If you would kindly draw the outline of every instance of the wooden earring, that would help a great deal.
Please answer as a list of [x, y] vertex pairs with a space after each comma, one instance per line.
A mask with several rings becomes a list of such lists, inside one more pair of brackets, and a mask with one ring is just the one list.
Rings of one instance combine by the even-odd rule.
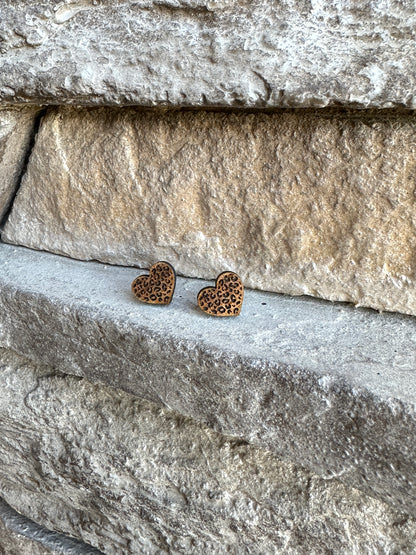
[[140, 275], [132, 282], [132, 289], [133, 293], [140, 301], [151, 304], [167, 305], [171, 302], [176, 283], [176, 274], [174, 269], [168, 262], [160, 261], [151, 266], [149, 271], [149, 275]]
[[239, 316], [243, 302], [244, 290], [243, 283], [238, 275], [233, 272], [227, 271], [222, 273], [217, 277], [215, 287], [204, 287], [198, 294], [197, 300], [200, 308], [209, 315], [220, 316]]

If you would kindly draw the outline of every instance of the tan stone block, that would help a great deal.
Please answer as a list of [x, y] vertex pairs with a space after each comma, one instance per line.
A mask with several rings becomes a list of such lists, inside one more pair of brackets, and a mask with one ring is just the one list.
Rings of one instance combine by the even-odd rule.
[[305, 111], [256, 114], [205, 112], [160, 112], [131, 109], [62, 109], [52, 109], [44, 120], [24, 181], [3, 235], [4, 240], [79, 258], [146, 267], [158, 260], [169, 260], [180, 274], [211, 279], [226, 268], [239, 273], [248, 287], [297, 295], [304, 294], [387, 310], [416, 314], [415, 264], [416, 244], [415, 224], [416, 124], [410, 115], [388, 116]]

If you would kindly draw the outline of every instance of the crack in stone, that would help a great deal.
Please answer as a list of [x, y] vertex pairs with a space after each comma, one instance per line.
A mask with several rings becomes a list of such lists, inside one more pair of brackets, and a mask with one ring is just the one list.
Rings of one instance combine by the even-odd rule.
[[34, 414], [35, 414], [32, 408], [30, 407], [29, 402], [29, 398], [40, 386], [41, 380], [42, 380], [59, 376], [60, 375], [56, 372], [52, 372], [38, 377], [36, 377], [36, 383], [34, 387], [29, 391], [25, 394], [23, 401], [24, 404], [26, 408]]
[[265, 90], [265, 95], [263, 101], [266, 103], [270, 100], [273, 90], [271, 85], [267, 79], [260, 73], [258, 72], [253, 70], [253, 72], [263, 83]]
[[20, 190], [24, 177], [26, 173], [31, 155], [32, 152], [36, 143], [37, 134], [41, 124], [43, 118], [46, 114], [48, 108], [45, 107], [39, 111], [37, 115], [35, 116], [31, 136], [24, 159], [21, 171], [16, 183], [15, 189], [12, 195], [10, 200], [9, 205], [3, 217], [0, 222], [0, 233], [2, 232], [7, 221], [12, 211], [14, 204], [14, 202]]

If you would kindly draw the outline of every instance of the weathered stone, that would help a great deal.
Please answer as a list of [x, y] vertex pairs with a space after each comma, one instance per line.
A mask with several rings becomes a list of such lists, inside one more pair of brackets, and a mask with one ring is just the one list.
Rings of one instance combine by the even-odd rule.
[[295, 0], [242, 2], [234, 0], [82, 0], [67, 2], [54, 1], [2, 0], [0, 26], [0, 100], [14, 102], [97, 104], [120, 104], [243, 107], [260, 107], [349, 105], [363, 107], [416, 107], [414, 93], [416, 82], [415, 10], [411, 2], [397, 2], [392, 5], [361, 0], [350, 2]]
[[207, 316], [197, 308], [196, 295], [205, 282], [179, 278], [172, 303], [169, 307], [145, 305], [134, 298], [129, 287], [139, 270], [85, 262], [0, 244], [0, 344], [62, 371], [119, 388], [200, 421], [216, 430], [271, 450], [283, 458], [309, 468], [326, 478], [335, 477], [411, 514], [416, 515], [416, 446], [412, 438], [416, 436], [415, 400], [416, 396], [416, 321], [411, 317], [383, 314], [344, 305], [331, 305], [318, 300], [297, 298], [246, 290], [241, 316], [233, 319], [218, 319]]
[[[0, 500], [0, 555], [55, 555], [59, 554], [70, 555], [99, 555], [101, 552], [77, 540], [46, 529], [22, 515], [18, 513], [14, 510], [2, 500]], [[0, 356], [0, 367], [5, 364], [5, 360], [16, 362], [15, 357], [2, 357], [3, 352]], [[1, 465], [5, 463], [6, 454], [0, 465], [0, 472], [1, 476], [5, 472], [6, 468]], [[20, 437], [17, 433], [13, 438], [14, 441], [19, 441]], [[7, 433], [1, 440], [6, 441]]]
[[412, 117], [383, 118], [379, 116], [363, 118], [330, 114], [287, 112], [269, 115], [180, 112], [158, 113], [127, 109], [66, 109], [51, 110], [44, 119], [22, 186], [2, 237], [7, 241], [78, 258], [145, 267], [158, 260], [169, 260], [182, 275], [212, 279], [226, 268], [238, 272], [248, 287], [299, 295], [306, 294], [386, 310], [416, 314], [416, 233], [415, 229], [416, 123]]
[[19, 183], [22, 171], [26, 160], [31, 139], [34, 131], [35, 119], [40, 108], [9, 108], [0, 108], [0, 224], [7, 211], [11, 200]]
[[0, 354], [0, 412], [1, 444], [0, 488], [9, 503], [44, 525], [78, 537], [108, 554], [121, 555], [144, 553], [319, 553], [408, 552], [416, 543], [416, 521], [351, 488], [347, 488], [334, 479], [322, 479], [300, 468], [281, 461], [275, 456], [233, 438], [228, 438], [179, 415], [109, 387], [93, 385], [85, 380], [65, 375], [46, 367], [36, 367], [11, 352], [2, 350]]

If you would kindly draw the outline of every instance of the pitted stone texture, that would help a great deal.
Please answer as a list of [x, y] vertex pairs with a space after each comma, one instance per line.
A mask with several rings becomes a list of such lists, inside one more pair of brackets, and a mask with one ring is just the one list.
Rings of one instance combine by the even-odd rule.
[[281, 553], [287, 554], [337, 552], [359, 553], [368, 552], [386, 553], [407, 552], [416, 542], [416, 521], [333, 479], [324, 480], [298, 467], [283, 462], [273, 455], [233, 438], [228, 438], [177, 414], [108, 387], [93, 385], [85, 380], [63, 375], [46, 367], [37, 367], [9, 351], [0, 350], [0, 412], [1, 444], [0, 489], [9, 503], [45, 526], [79, 537], [108, 554], [121, 555], [144, 553]]
[[23, 170], [32, 136], [34, 131], [35, 119], [39, 109], [30, 107], [20, 108], [14, 107], [0, 108], [0, 224], [7, 211], [16, 189], [19, 183], [21, 174]]
[[168, 260], [181, 275], [212, 279], [225, 270], [236, 271], [248, 287], [297, 295], [304, 294], [386, 310], [416, 314], [416, 226], [415, 222], [416, 124], [412, 117], [354, 117], [350, 115], [283, 112], [274, 115], [174, 112], [162, 114], [131, 109], [65, 109], [52, 109], [44, 119], [23, 183], [2, 237], [7, 241], [83, 259], [96, 259], [110, 263], [148, 267], [158, 260]]
[[412, 438], [416, 436], [416, 323], [414, 318], [370, 311], [316, 301], [246, 290], [241, 316], [221, 319], [206, 316], [196, 305], [197, 292], [208, 282], [178, 278], [174, 298], [169, 308], [140, 303], [132, 294], [130, 285], [139, 270], [81, 262], [58, 256], [0, 244], [0, 344], [62, 371], [121, 389], [204, 423], [213, 429], [274, 451], [280, 457], [306, 467], [327, 478], [336, 477], [416, 517], [416, 446]]
[[53, 0], [34, 2], [27, 0], [3, 0], [0, 27], [0, 100], [14, 102], [93, 104], [243, 107], [319, 107], [339, 104], [365, 108], [402, 107], [415, 109], [416, 67], [415, 27], [416, 17], [411, 1], [387, 5], [379, 0], [350, 2], [295, 0], [270, 1], [204, 0], [82, 0], [64, 2]]

